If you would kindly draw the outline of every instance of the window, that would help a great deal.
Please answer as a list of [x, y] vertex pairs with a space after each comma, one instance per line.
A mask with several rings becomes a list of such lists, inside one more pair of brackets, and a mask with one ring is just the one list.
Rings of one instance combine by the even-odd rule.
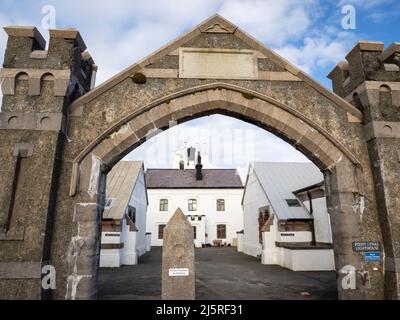
[[163, 237], [164, 229], [166, 225], [164, 224], [160, 224], [158, 227], [158, 239], [163, 239]]
[[136, 208], [129, 205], [128, 206], [128, 215], [134, 224], [135, 222], [136, 224]]
[[197, 211], [197, 200], [195, 199], [189, 199], [188, 202], [188, 210], [191, 211]]
[[265, 207], [259, 208], [258, 224], [259, 228], [258, 227], [259, 233], [259, 243], [263, 244], [262, 243], [262, 231], [266, 222], [268, 221], [269, 217], [269, 207], [267, 206]]
[[224, 224], [220, 224], [218, 225], [217, 226], [217, 238], [220, 239], [226, 239], [226, 225]]
[[197, 230], [196, 226], [193, 226], [193, 234], [195, 240], [197, 236]]
[[286, 199], [286, 201], [289, 207], [299, 207], [301, 206], [300, 202], [296, 199]]
[[217, 199], [217, 211], [225, 211], [225, 200], [223, 199]]
[[160, 202], [160, 211], [168, 211], [168, 200], [166, 199], [161, 199]]

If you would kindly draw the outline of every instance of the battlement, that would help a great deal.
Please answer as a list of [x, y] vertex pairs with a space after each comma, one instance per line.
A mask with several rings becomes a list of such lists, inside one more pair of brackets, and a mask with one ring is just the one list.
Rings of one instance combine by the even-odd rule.
[[25, 43], [24, 48], [32, 50], [44, 50], [46, 45], [46, 41], [36, 27], [28, 26], [9, 26], [3, 28], [9, 37], [9, 43], [16, 42], [19, 38], [21, 45], [23, 40]]
[[359, 41], [346, 56], [346, 60], [338, 63], [328, 76], [333, 82], [333, 91], [342, 97], [346, 97], [364, 81], [400, 81], [400, 43], [394, 43], [384, 50], [384, 42], [363, 41]]
[[45, 50], [46, 46], [46, 41], [36, 27], [28, 27], [11, 26], [3, 28], [8, 35], [8, 39], [4, 62], [4, 68], [25, 68], [35, 66], [43, 68], [58, 69], [63, 69], [68, 68], [72, 59], [76, 52], [80, 54], [86, 50], [86, 46], [79, 32], [75, 29], [50, 29], [50, 38], [48, 51]]
[[43, 80], [54, 80], [54, 96], [66, 96], [72, 94], [72, 90], [79, 90], [78, 96], [90, 90], [93, 83], [94, 74], [97, 68], [90, 54], [86, 51], [86, 45], [77, 29], [50, 29], [49, 33], [50, 35], [48, 50], [46, 50], [46, 41], [36, 27], [24, 26], [9, 26], [4, 28], [8, 36], [8, 40], [4, 60], [3, 68], [0, 75], [3, 81], [2, 86], [3, 96], [9, 96], [15, 94], [18, 83], [20, 79], [28, 82], [28, 96], [35, 96], [40, 95]]

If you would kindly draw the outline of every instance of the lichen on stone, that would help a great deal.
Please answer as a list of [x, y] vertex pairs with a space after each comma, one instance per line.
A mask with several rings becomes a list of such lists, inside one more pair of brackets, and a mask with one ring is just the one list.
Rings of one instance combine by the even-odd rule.
[[254, 96], [252, 94], [246, 93], [242, 93], [242, 95], [245, 99], [249, 99], [250, 100], [254, 99]]
[[137, 84], [142, 84], [146, 83], [147, 79], [145, 75], [143, 73], [137, 72], [132, 76], [131, 77], [132, 81]]

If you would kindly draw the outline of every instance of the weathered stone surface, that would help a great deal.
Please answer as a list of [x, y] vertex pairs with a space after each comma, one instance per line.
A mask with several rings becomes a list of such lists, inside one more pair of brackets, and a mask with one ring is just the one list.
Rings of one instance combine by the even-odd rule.
[[195, 296], [195, 275], [193, 235], [193, 228], [179, 207], [171, 218], [164, 230], [163, 239], [162, 274], [162, 299], [167, 300], [194, 300]]
[[[331, 75], [335, 90], [342, 98], [325, 89], [288, 62], [219, 16], [214, 16], [177, 40], [136, 64], [97, 88], [89, 92], [93, 60], [86, 54], [82, 56], [83, 45], [76, 31], [52, 31], [48, 53], [44, 49], [38, 36], [16, 32], [9, 36], [4, 63], [6, 78], [5, 84], [7, 95], [3, 96], [3, 112], [29, 114], [51, 113], [68, 115], [68, 130], [64, 133], [41, 130], [49, 127], [14, 127], [16, 119], [6, 119], [11, 122], [0, 130], [0, 205], [3, 213], [10, 202], [15, 171], [14, 152], [15, 144], [28, 143], [34, 146], [32, 156], [22, 158], [9, 234], [0, 237], [0, 262], [50, 261], [57, 269], [57, 288], [52, 296], [57, 299], [92, 298], [96, 296], [97, 265], [99, 250], [101, 205], [104, 200], [106, 172], [128, 152], [145, 141], [148, 133], [159, 128], [166, 128], [171, 120], [181, 122], [212, 113], [222, 113], [252, 123], [277, 135], [302, 152], [325, 173], [329, 208], [331, 214], [338, 276], [342, 266], [353, 263], [359, 274], [370, 273], [370, 286], [344, 292], [338, 282], [339, 298], [398, 298], [400, 288], [398, 268], [399, 254], [399, 160], [397, 152], [400, 148], [396, 134], [365, 137], [363, 130], [372, 121], [399, 122], [400, 88], [399, 72], [394, 67], [386, 68], [384, 64], [396, 64], [396, 46], [384, 53], [385, 63], [381, 66], [378, 62], [382, 54], [381, 45], [359, 45], [349, 57], [349, 62], [339, 65]], [[263, 74], [262, 79], [179, 78], [179, 56], [182, 48], [254, 50], [256, 71]], [[351, 241], [382, 241], [386, 259], [385, 270], [382, 262], [372, 264], [362, 261], [362, 256], [351, 251]], [[10, 287], [5, 297], [39, 297], [40, 285], [35, 281], [10, 280], [0, 281], [1, 298], [6, 281]], [[144, 70], [153, 70], [144, 84], [133, 83], [131, 76]], [[352, 98], [356, 90], [359, 95], [361, 106]], [[57, 79], [57, 74], [69, 73], [68, 79]], [[1, 214], [0, 225], [4, 226], [7, 216]], [[39, 96], [38, 92], [38, 81], [43, 76]], [[15, 74], [15, 69], [27, 72]]]
[[182, 78], [189, 78], [236, 79], [255, 79], [258, 75], [257, 71], [256, 58], [253, 51], [249, 50], [219, 49], [199, 49], [185, 48], [181, 50], [180, 59], [180, 65], [179, 76]]
[[[9, 38], [1, 75], [11, 87], [7, 91], [8, 95], [3, 97], [3, 102], [0, 133], [0, 157], [3, 164], [0, 175], [0, 186], [1, 190], [0, 205], [2, 209], [6, 206], [11, 210], [2, 210], [0, 244], [0, 263], [16, 263], [20, 265], [44, 261], [51, 263], [51, 252], [55, 210], [64, 140], [66, 108], [71, 100], [75, 85], [79, 83], [82, 88], [90, 88], [83, 78], [90, 79], [91, 73], [91, 66], [81, 60], [75, 49], [78, 44], [59, 38], [55, 44], [51, 38], [49, 52], [44, 51], [44, 40], [35, 28], [8, 28]], [[0, 297], [37, 299], [41, 297], [40, 270], [37, 275], [38, 281], [24, 280], [15, 280], [16, 275], [10, 273], [7, 290], [0, 289]], [[16, 148], [24, 144], [32, 146], [27, 154], [15, 153]], [[10, 229], [4, 233], [3, 227], [8, 215]], [[22, 156], [18, 167], [14, 165], [13, 157]], [[14, 185], [9, 182], [16, 178]], [[9, 197], [14, 192], [14, 198]]]

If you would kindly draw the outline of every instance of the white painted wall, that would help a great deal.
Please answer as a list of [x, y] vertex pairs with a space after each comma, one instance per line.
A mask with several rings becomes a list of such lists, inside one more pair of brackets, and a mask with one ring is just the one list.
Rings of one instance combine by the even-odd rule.
[[321, 249], [299, 250], [295, 250], [284, 248], [279, 248], [281, 260], [277, 263], [280, 265], [294, 271], [331, 271], [335, 270], [334, 259], [334, 253], [332, 249]]
[[150, 233], [146, 233], [146, 252], [152, 251], [151, 250], [151, 235]]
[[[139, 174], [136, 182], [133, 188], [131, 196], [129, 200], [129, 205], [136, 208], [136, 220], [135, 224], [138, 230], [139, 231], [130, 231], [125, 218], [121, 220], [122, 228], [122, 232], [111, 232], [103, 231], [101, 237], [101, 243], [106, 244], [115, 244], [122, 243], [125, 245], [120, 249], [102, 249], [100, 253], [100, 267], [119, 267], [122, 265], [130, 265], [137, 264], [138, 258], [140, 256], [146, 252], [146, 230], [147, 208], [147, 201], [143, 169]], [[127, 206], [125, 214], [129, 211]], [[110, 234], [114, 234], [116, 236], [110, 236]]]
[[[147, 232], [151, 232], [152, 236], [152, 246], [162, 246], [162, 240], [158, 239], [158, 226], [161, 224], [167, 224], [169, 220], [179, 206], [185, 215], [205, 215], [204, 228], [203, 232], [201, 223], [198, 224], [197, 234], [198, 240], [196, 245], [203, 243], [211, 243], [217, 239], [217, 224], [226, 224], [226, 242], [232, 244], [232, 239], [236, 237], [236, 232], [243, 229], [243, 213], [241, 203], [243, 189], [148, 189], [149, 204], [147, 218]], [[159, 212], [159, 203], [160, 199], [168, 199], [168, 212]], [[197, 211], [188, 211], [188, 199], [197, 199]], [[217, 199], [225, 199], [225, 212], [217, 211]], [[209, 237], [201, 239], [201, 235], [205, 235], [206, 232]], [[193, 225], [198, 222], [189, 220]]]
[[135, 224], [138, 230], [137, 234], [136, 243], [136, 249], [138, 253], [138, 256], [140, 256], [146, 252], [146, 230], [147, 208], [147, 203], [145, 183], [145, 179], [143, 170], [141, 170], [132, 193], [131, 197], [129, 201], [129, 205], [136, 208], [136, 220]]
[[311, 241], [311, 232], [292, 232], [296, 235], [291, 240], [287, 239], [283, 240], [280, 234], [283, 233], [278, 231], [276, 220], [276, 217], [270, 228], [270, 232], [263, 232], [263, 246], [261, 258], [262, 264], [271, 265], [280, 265], [294, 271], [328, 271], [335, 270], [334, 259], [334, 254], [332, 249], [309, 249], [296, 250], [278, 247], [276, 247], [275, 242], [277, 238], [281, 238], [282, 240], [277, 240], [284, 242], [298, 242]]
[[258, 219], [259, 213], [259, 208], [263, 207], [269, 204], [266, 196], [262, 188], [255, 175], [254, 171], [251, 166], [251, 173], [250, 171], [247, 183], [246, 190], [243, 201], [244, 235], [243, 252], [247, 254], [255, 257], [260, 254], [262, 250], [262, 246], [259, 241]]
[[[121, 263], [121, 249], [101, 249], [99, 266], [102, 267], [120, 267]], [[101, 237], [101, 243], [104, 244], [117, 244], [121, 243], [121, 233], [119, 232], [104, 232], [103, 230]], [[126, 223], [123, 220], [122, 223]]]
[[122, 227], [121, 237], [121, 241], [124, 243], [124, 247], [120, 250], [120, 257], [121, 265], [133, 265], [137, 264], [138, 260], [139, 252], [137, 248], [137, 241], [138, 231], [131, 231], [129, 230], [129, 226], [126, 222], [126, 219], [124, 219], [124, 223]]
[[243, 252], [244, 238], [244, 234], [242, 233], [237, 233], [237, 251], [239, 252]]
[[[296, 271], [304, 270], [334, 270], [334, 259], [333, 250], [329, 249], [313, 250], [293, 250], [276, 247], [275, 242], [309, 242], [313, 239], [310, 231], [282, 232], [278, 231], [278, 220], [274, 212], [272, 207], [270, 207], [270, 213], [274, 215], [273, 223], [270, 227], [270, 232], [263, 232], [263, 245], [259, 244], [258, 231], [258, 221], [259, 209], [270, 204], [261, 186], [252, 169], [250, 169], [243, 202], [244, 228], [244, 242], [243, 249], [244, 253], [254, 256], [261, 254], [261, 260], [263, 264], [277, 264]], [[325, 198], [313, 199], [314, 219], [316, 242], [332, 243], [331, 228], [329, 216], [327, 210]], [[308, 208], [308, 201], [302, 203]]]
[[310, 231], [294, 231], [296, 232], [290, 231], [285, 231], [283, 232], [276, 230], [276, 241], [281, 242], [311, 242], [312, 240], [312, 232]]
[[279, 264], [280, 264], [279, 252], [279, 248], [275, 245], [276, 240], [278, 237], [278, 229], [277, 227], [278, 223], [276, 216], [274, 216], [272, 225], [270, 227], [270, 232], [263, 232], [262, 236], [263, 238], [263, 244], [262, 249], [261, 260], [262, 264], [270, 265]]
[[[327, 208], [326, 199], [325, 197], [321, 198], [315, 199], [312, 200], [313, 208], [314, 224], [316, 241], [324, 243], [332, 243], [331, 225], [330, 218]], [[302, 202], [309, 211], [309, 201]]]

